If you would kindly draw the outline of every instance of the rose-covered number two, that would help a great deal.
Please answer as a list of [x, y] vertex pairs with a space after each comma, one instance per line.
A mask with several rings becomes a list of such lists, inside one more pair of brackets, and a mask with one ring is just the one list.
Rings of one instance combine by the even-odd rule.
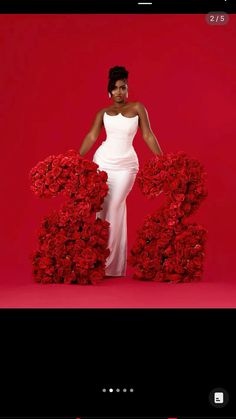
[[65, 283], [96, 284], [104, 278], [105, 264], [106, 259], [110, 252], [107, 246], [108, 241], [109, 223], [96, 217], [96, 212], [100, 210], [104, 199], [108, 192], [107, 173], [98, 169], [98, 165], [83, 158], [74, 150], [69, 150], [66, 154], [53, 155], [38, 163], [30, 172], [31, 189], [38, 198], [52, 198], [61, 193], [65, 196], [66, 200], [61, 209], [57, 211], [53, 211], [50, 215], [45, 217], [38, 232], [39, 246], [30, 256], [33, 266], [33, 277], [37, 282], [48, 283]]
[[207, 231], [203, 226], [196, 223], [188, 223], [188, 217], [194, 213], [208, 194], [205, 185], [206, 173], [203, 167], [197, 160], [189, 158], [184, 152], [177, 152], [155, 157], [147, 162], [137, 176], [137, 182], [143, 194], [149, 198], [155, 198], [163, 192], [166, 198], [164, 204], [153, 213], [145, 218], [144, 223], [138, 231], [138, 235], [129, 255], [128, 261], [135, 268], [133, 277], [143, 280], [174, 282], [189, 282], [201, 279], [203, 271], [203, 265], [205, 254], [205, 247]]

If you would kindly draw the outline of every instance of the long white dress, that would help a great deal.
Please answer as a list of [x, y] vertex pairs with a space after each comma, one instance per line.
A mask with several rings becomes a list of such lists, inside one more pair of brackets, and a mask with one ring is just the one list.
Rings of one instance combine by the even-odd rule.
[[106, 132], [106, 138], [96, 151], [93, 157], [93, 161], [99, 165], [99, 169], [106, 171], [108, 175], [108, 184], [109, 190], [100, 212], [96, 213], [96, 218], [100, 218], [106, 220], [110, 223], [108, 246], [110, 250], [110, 254], [106, 260], [105, 276], [125, 276], [127, 265], [127, 218], [126, 199], [133, 186], [139, 167], [139, 163], [137, 155], [132, 145], [134, 137], [137, 131], [139, 116], [129, 117], [125, 117], [120, 113], [117, 115], [109, 115], [105, 112], [103, 117], [103, 121]]

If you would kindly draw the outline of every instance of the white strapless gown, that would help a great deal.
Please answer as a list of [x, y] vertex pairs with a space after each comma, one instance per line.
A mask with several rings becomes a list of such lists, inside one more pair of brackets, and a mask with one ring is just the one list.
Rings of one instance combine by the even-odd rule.
[[93, 161], [99, 165], [99, 169], [106, 171], [108, 175], [108, 184], [109, 190], [107, 195], [104, 200], [102, 210], [96, 214], [96, 218], [100, 218], [106, 220], [110, 223], [108, 246], [110, 250], [110, 254], [106, 260], [105, 276], [125, 276], [127, 265], [127, 218], [126, 199], [133, 186], [139, 167], [138, 157], [132, 145], [134, 137], [138, 128], [138, 115], [131, 117], [124, 117], [121, 113], [113, 116], [109, 115], [105, 112], [103, 118], [104, 125], [107, 137], [96, 151], [93, 157]]

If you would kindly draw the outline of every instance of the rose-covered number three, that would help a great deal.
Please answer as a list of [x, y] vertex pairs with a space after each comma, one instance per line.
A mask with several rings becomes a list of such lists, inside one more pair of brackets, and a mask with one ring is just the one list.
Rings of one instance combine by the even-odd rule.
[[43, 161], [38, 163], [30, 172], [31, 189], [38, 198], [52, 198], [61, 193], [66, 197], [66, 201], [60, 210], [52, 212], [49, 216], [45, 217], [38, 233], [39, 243], [39, 248], [30, 255], [33, 266], [33, 277], [37, 282], [50, 283], [66, 283], [95, 284], [104, 278], [105, 264], [106, 259], [110, 252], [107, 246], [108, 241], [109, 223], [96, 217], [96, 212], [100, 210], [104, 199], [108, 191], [107, 178], [107, 173], [98, 169], [98, 165], [82, 158], [76, 150], [70, 150], [66, 153], [55, 156], [50, 156]]
[[128, 260], [135, 269], [133, 277], [137, 279], [156, 281], [187, 282], [201, 279], [203, 271], [203, 265], [205, 254], [205, 246], [207, 231], [203, 226], [196, 223], [188, 223], [188, 217], [194, 213], [208, 194], [205, 185], [206, 173], [203, 167], [197, 160], [188, 158], [184, 152], [166, 154], [154, 158], [147, 162], [137, 176], [137, 181], [143, 194], [149, 198], [155, 198], [162, 192], [166, 195], [166, 200], [163, 205], [152, 214], [146, 217], [143, 226], [139, 229], [137, 238], [131, 250]]

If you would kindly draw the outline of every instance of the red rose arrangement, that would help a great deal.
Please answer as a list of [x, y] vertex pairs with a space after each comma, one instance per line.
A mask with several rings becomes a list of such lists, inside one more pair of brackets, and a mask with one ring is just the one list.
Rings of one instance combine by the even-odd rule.
[[153, 199], [163, 192], [167, 198], [162, 206], [152, 214], [146, 217], [143, 225], [138, 231], [138, 235], [128, 259], [129, 263], [136, 268], [133, 277], [142, 280], [180, 282], [189, 282], [201, 279], [203, 271], [203, 265], [205, 254], [205, 246], [207, 231], [203, 226], [196, 223], [188, 224], [186, 219], [198, 209], [201, 203], [208, 194], [205, 186], [206, 180], [206, 173], [202, 165], [196, 159], [190, 159], [184, 152], [177, 152], [155, 157], [147, 162], [137, 176], [137, 182], [143, 194], [149, 198]]
[[66, 200], [62, 207], [59, 211], [53, 211], [50, 215], [45, 217], [38, 232], [39, 248], [30, 255], [33, 266], [33, 276], [36, 282], [49, 283], [64, 283], [95, 284], [99, 282], [104, 278], [105, 268], [105, 262], [110, 252], [107, 247], [109, 230], [109, 223], [96, 217], [96, 213], [100, 210], [108, 189], [106, 172], [98, 170], [98, 164], [84, 159], [76, 150], [69, 150], [66, 154], [53, 155], [38, 163], [30, 172], [31, 189], [38, 198], [52, 198], [61, 193], [65, 196]]

